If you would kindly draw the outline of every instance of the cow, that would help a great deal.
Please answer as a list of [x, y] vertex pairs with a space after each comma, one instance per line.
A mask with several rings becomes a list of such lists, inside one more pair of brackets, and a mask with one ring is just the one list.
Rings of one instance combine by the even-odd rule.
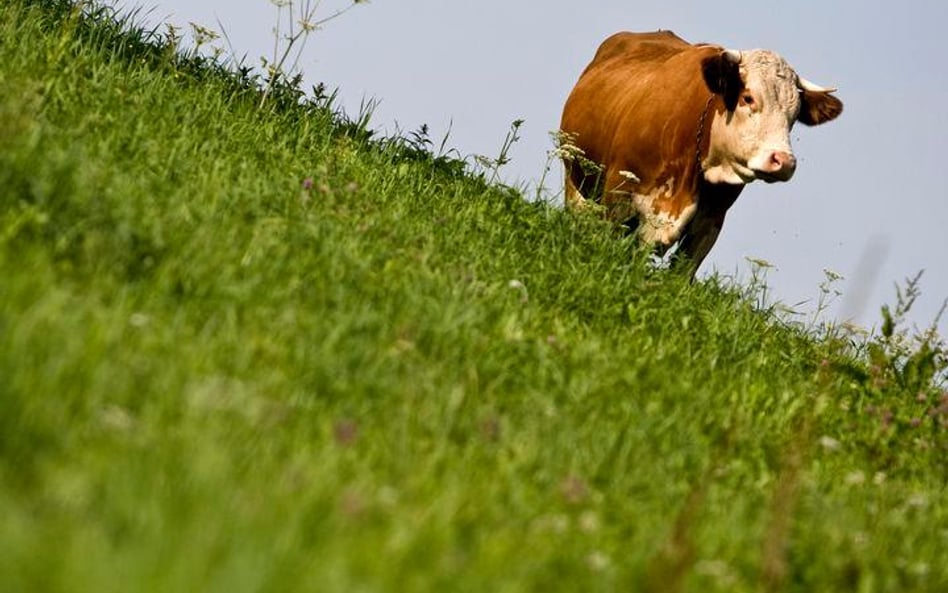
[[837, 89], [820, 87], [799, 76], [782, 57], [769, 50], [736, 51], [712, 44], [691, 44], [667, 30], [647, 33], [620, 32], [605, 40], [569, 95], [561, 118], [560, 151], [565, 165], [565, 207], [581, 211], [595, 201], [607, 219], [625, 227], [662, 256], [677, 242], [676, 258], [683, 254], [693, 275], [718, 238], [726, 214], [747, 183], [760, 179], [769, 183], [790, 180], [798, 164], [790, 144], [790, 131], [796, 121], [812, 127], [833, 120], [842, 113], [843, 103], [833, 94]]

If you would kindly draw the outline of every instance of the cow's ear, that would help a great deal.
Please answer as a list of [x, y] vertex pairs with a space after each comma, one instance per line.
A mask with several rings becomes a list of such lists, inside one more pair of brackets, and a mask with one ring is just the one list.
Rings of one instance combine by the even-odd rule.
[[797, 120], [806, 125], [811, 126], [822, 124], [837, 118], [843, 112], [843, 104], [841, 100], [834, 96], [828, 91], [816, 91], [801, 89], [802, 104], [800, 113]]
[[740, 54], [730, 50], [723, 50], [717, 54], [702, 59], [702, 73], [706, 84], [713, 93], [720, 94], [724, 99], [725, 105], [728, 111], [732, 111], [736, 108], [740, 94], [744, 86], [740, 73]]

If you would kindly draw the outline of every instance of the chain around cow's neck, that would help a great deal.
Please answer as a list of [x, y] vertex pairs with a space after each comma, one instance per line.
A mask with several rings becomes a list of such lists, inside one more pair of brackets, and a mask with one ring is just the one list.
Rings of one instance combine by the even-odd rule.
[[710, 94], [700, 118], [697, 134], [696, 147], [696, 162], [699, 172], [701, 171], [702, 162], [701, 155], [701, 147], [704, 129], [708, 113], [715, 96], [714, 94]]

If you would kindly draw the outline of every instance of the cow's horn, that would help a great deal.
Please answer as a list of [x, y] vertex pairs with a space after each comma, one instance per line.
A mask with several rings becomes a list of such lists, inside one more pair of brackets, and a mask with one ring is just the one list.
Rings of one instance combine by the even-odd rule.
[[741, 51], [730, 49], [724, 49], [724, 56], [731, 62], [735, 64], [741, 64], [743, 56]]
[[830, 88], [825, 88], [815, 84], [808, 80], [802, 77], [798, 77], [798, 86], [803, 90], [812, 92], [825, 93], [832, 93], [837, 91], [838, 89], [834, 87]]

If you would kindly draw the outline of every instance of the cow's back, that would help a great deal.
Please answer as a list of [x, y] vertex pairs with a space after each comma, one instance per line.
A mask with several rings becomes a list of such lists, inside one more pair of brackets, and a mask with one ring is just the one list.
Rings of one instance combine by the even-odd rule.
[[594, 58], [583, 74], [612, 60], [636, 64], [657, 64], [680, 52], [693, 46], [670, 31], [658, 31], [643, 33], [623, 32], [617, 33], [608, 38], [600, 45]]

